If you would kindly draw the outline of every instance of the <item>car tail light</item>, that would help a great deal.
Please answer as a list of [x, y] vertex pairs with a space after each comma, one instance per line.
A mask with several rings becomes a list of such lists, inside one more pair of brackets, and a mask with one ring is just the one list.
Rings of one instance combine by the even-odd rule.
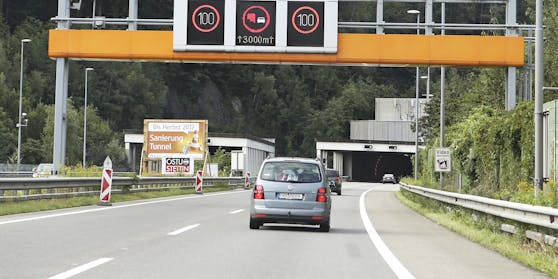
[[264, 189], [262, 185], [256, 185], [254, 189], [254, 199], [264, 199]]
[[327, 200], [326, 192], [327, 194], [326, 188], [322, 188], [324, 187], [318, 189], [316, 201], [319, 202], [324, 202], [324, 204]]

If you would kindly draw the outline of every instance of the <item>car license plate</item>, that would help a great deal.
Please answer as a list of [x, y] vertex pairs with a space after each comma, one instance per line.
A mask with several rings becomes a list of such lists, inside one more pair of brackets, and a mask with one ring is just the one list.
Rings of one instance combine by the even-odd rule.
[[300, 193], [279, 193], [278, 199], [292, 200], [302, 200], [304, 196]]

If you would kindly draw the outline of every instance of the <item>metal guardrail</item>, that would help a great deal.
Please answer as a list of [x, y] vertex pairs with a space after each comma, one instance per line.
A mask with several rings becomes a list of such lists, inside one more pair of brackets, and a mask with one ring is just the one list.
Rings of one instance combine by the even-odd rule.
[[29, 178], [32, 177], [33, 173], [32, 171], [0, 171], [0, 177], [6, 178], [25, 177]]
[[558, 230], [558, 209], [549, 207], [537, 206], [505, 201], [470, 195], [448, 192], [400, 183], [401, 187], [406, 190], [419, 195], [447, 203], [478, 211], [527, 224]]
[[[67, 197], [99, 194], [99, 190], [101, 183], [101, 177], [51, 177], [47, 178], [0, 178], [0, 201], [12, 201], [38, 199]], [[112, 183], [113, 193], [126, 192], [159, 191], [174, 188], [187, 189], [194, 188], [195, 177], [113, 177]], [[243, 187], [244, 177], [203, 177], [204, 187], [212, 187], [218, 184], [225, 184], [234, 188], [239, 187]]]

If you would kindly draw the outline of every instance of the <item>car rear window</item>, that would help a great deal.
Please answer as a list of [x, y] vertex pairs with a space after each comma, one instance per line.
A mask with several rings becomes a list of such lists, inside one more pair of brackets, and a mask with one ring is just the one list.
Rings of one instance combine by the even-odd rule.
[[273, 181], [284, 181], [302, 183], [310, 183], [319, 182], [323, 179], [320, 174], [320, 170], [319, 165], [310, 163], [294, 162], [267, 162], [264, 166], [261, 173], [260, 178], [264, 180]]

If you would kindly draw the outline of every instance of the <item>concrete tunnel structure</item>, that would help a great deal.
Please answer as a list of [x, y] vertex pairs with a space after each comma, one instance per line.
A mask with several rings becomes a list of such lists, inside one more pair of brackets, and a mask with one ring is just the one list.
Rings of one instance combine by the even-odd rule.
[[[331, 142], [317, 141], [316, 146], [317, 157], [322, 158], [327, 168], [335, 169], [339, 171], [341, 175], [347, 177], [353, 181], [372, 182], [379, 182], [385, 173], [391, 173], [399, 178], [413, 175], [413, 159], [416, 152], [415, 141], [422, 143], [422, 139], [418, 137], [413, 129], [416, 118], [416, 100], [411, 98], [376, 98], [375, 120], [354, 120], [349, 123], [351, 132], [349, 142]], [[419, 117], [424, 116], [424, 107], [427, 101], [426, 99], [419, 99]]]

